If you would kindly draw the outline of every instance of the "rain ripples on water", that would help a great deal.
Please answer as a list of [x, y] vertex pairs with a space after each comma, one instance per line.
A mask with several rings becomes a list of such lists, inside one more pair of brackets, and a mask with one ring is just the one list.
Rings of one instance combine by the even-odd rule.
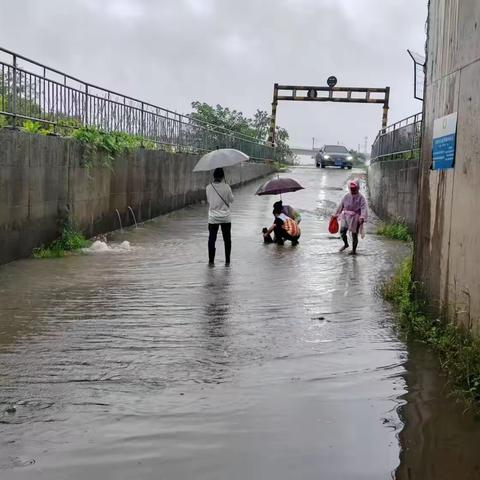
[[408, 357], [405, 345], [396, 337], [389, 308], [374, 294], [379, 282], [408, 251], [408, 246], [367, 235], [356, 258], [336, 253], [341, 242], [327, 233], [328, 218], [343, 193], [348, 173], [332, 170], [298, 169], [291, 173], [306, 189], [283, 198], [302, 212], [302, 236], [299, 247], [264, 245], [259, 232], [270, 223], [273, 198], [253, 196], [259, 181], [234, 192], [232, 266], [223, 266], [223, 246], [220, 234], [215, 268], [207, 267], [207, 206], [193, 205], [113, 236], [110, 251], [97, 251], [61, 259], [18, 261], [0, 268], [0, 433], [0, 477], [6, 479], [195, 479], [379, 479], [389, 478], [399, 463], [398, 429], [403, 425], [397, 412], [406, 404], [405, 363]]

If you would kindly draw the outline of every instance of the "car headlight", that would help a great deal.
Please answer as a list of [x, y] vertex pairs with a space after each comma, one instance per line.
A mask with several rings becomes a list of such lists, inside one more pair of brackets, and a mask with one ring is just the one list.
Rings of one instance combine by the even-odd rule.
[[353, 160], [353, 156], [347, 156], [347, 158], [346, 156], [347, 160]]
[[324, 155], [324, 159], [328, 159], [331, 157], [328, 155]]

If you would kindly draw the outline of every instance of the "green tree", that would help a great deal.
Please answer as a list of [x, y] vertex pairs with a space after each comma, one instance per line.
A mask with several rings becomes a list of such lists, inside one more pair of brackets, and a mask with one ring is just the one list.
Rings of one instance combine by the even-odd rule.
[[[12, 75], [3, 74], [0, 78], [0, 111], [8, 113], [16, 113], [19, 115], [30, 116], [36, 118], [41, 118], [42, 111], [40, 105], [36, 102], [34, 98], [27, 97], [27, 92], [31, 93], [32, 89], [29, 82], [24, 78], [18, 77], [15, 83], [15, 89]], [[0, 114], [0, 126], [13, 125], [13, 117]], [[15, 124], [21, 128], [24, 124], [24, 120], [18, 118]]]
[[257, 110], [252, 120], [252, 125], [256, 132], [257, 138], [264, 140], [268, 138], [269, 131], [270, 125], [270, 117], [267, 112], [261, 110]]
[[366, 164], [366, 159], [367, 161], [366, 155], [353, 149], [349, 151], [353, 158], [353, 165], [356, 167], [365, 168]]
[[242, 112], [235, 110], [231, 110], [227, 107], [222, 107], [221, 105], [211, 106], [207, 103], [193, 102], [191, 107], [195, 110], [189, 115], [196, 121], [207, 123], [216, 127], [221, 131], [233, 131], [238, 134], [251, 137], [255, 137], [255, 130], [252, 128], [250, 120], [244, 116]]
[[[256, 138], [263, 141], [267, 141], [269, 135], [271, 120], [271, 116], [266, 112], [258, 109], [250, 123], [256, 132]], [[289, 135], [286, 129], [277, 126], [276, 129], [275, 139], [276, 145], [276, 152], [277, 160], [284, 161], [293, 155], [288, 145]]]
[[[230, 143], [226, 146], [226, 142], [231, 136], [231, 131], [237, 138], [237, 144], [242, 139], [251, 142], [267, 142], [268, 138], [271, 116], [266, 112], [258, 109], [252, 118], [246, 117], [242, 112], [217, 105], [214, 107], [206, 103], [197, 101], [192, 103], [192, 112], [189, 117], [198, 122], [208, 124], [214, 127], [217, 132], [213, 138], [216, 147], [235, 146]], [[276, 132], [276, 160], [283, 161], [291, 154], [288, 143], [289, 136], [287, 131], [281, 127], [277, 127]]]

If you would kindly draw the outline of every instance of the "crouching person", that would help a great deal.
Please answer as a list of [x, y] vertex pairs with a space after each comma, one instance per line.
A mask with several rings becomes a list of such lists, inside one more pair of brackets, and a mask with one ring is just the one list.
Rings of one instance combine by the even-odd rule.
[[[276, 205], [273, 210], [274, 222], [270, 228], [264, 228], [262, 231], [265, 243], [276, 243], [282, 245], [285, 240], [290, 240], [294, 246], [298, 244], [301, 232], [297, 222], [283, 213], [280, 206]], [[274, 240], [270, 236], [273, 231], [274, 235]]]

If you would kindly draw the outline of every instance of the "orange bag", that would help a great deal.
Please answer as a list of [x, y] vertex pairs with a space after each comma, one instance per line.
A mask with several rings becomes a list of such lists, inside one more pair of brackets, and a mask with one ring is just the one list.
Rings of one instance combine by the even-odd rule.
[[284, 221], [283, 227], [289, 235], [293, 237], [297, 237], [300, 236], [300, 229], [297, 223], [292, 219], [287, 217]]
[[339, 229], [339, 226], [337, 218], [334, 216], [332, 216], [329, 222], [328, 229], [328, 230], [330, 234], [334, 234], [338, 233]]

